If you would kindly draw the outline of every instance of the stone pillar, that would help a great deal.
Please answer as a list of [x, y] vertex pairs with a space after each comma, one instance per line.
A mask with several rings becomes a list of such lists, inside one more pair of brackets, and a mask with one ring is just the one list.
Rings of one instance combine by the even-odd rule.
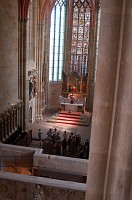
[[47, 78], [49, 75], [49, 51], [50, 45], [49, 47], [50, 37], [49, 39], [50, 31], [50, 10], [48, 6], [47, 9], [47, 10], [44, 17], [44, 20], [43, 25], [44, 23], [43, 30], [43, 34], [42, 38], [43, 43], [42, 54], [43, 52], [42, 68], [42, 76], [43, 86], [42, 91], [43, 89], [42, 94], [42, 107], [43, 111], [45, 110], [48, 105], [48, 78]]
[[[66, 27], [65, 42], [66, 40], [65, 48], [64, 53], [65, 51], [64, 65], [65, 63], [64, 69], [64, 73], [65, 71], [66, 75], [69, 75], [70, 74], [70, 70], [69, 66], [71, 65], [71, 52], [72, 36], [72, 17], [73, 1], [70, 0], [67, 4], [68, 15], [67, 16], [66, 23], [67, 21]], [[67, 90], [68, 92], [68, 89]]]
[[24, 104], [23, 107], [23, 130], [25, 130], [26, 126], [27, 118], [26, 111], [28, 106], [27, 106], [29, 99], [27, 99], [28, 95], [27, 94], [26, 74], [26, 43], [27, 33], [26, 35], [27, 31], [27, 19], [24, 19], [23, 24], [23, 99], [22, 99]]
[[122, 4], [123, 0], [112, 1], [106, 0], [101, 0], [101, 22], [100, 31], [99, 46], [99, 50], [97, 68], [97, 76], [95, 89], [94, 100], [93, 114], [92, 121], [91, 138], [90, 143], [90, 152], [88, 168], [87, 179], [86, 200], [103, 200], [104, 190], [106, 179], [107, 160], [109, 153], [109, 145], [111, 134], [111, 127], [113, 116], [113, 106], [114, 101], [116, 76], [117, 72], [118, 54], [120, 30]]
[[20, 126], [21, 126], [23, 130], [25, 130], [26, 124], [26, 120], [27, 114], [26, 116], [27, 101], [28, 101], [26, 93], [26, 31], [27, 19], [19, 19], [19, 68], [18, 72], [19, 76], [19, 99], [22, 100], [23, 104], [23, 106], [21, 110], [20, 117]]
[[94, 17], [93, 21], [92, 19], [90, 25], [89, 42], [89, 46], [88, 63], [88, 80], [87, 99], [86, 109], [91, 112], [93, 111], [93, 101], [94, 95], [95, 79], [95, 74], [96, 54], [97, 37], [98, 21], [98, 17], [99, 5], [99, 0], [96, 0], [95, 2], [95, 6], [93, 7], [96, 7], [91, 10], [91, 17], [94, 16]]
[[[19, 76], [18, 83], [18, 98], [22, 100], [23, 98], [22, 99], [23, 95], [23, 75], [22, 71], [24, 70], [22, 70], [23, 66], [22, 68], [23, 64], [23, 33], [22, 35], [23, 31], [23, 20], [21, 19], [19, 19], [18, 28], [18, 48], [19, 46], [18, 51], [19, 51], [18, 62], [18, 78]], [[23, 117], [22, 117], [23, 115], [22, 108], [19, 113], [19, 116], [20, 122], [19, 126], [23, 127]]]
[[119, 67], [119, 71], [117, 87], [117, 96], [115, 110], [115, 114], [113, 128], [113, 136], [111, 140], [111, 148], [109, 148], [110, 154], [107, 165], [107, 169], [104, 198], [106, 200], [112, 200], [110, 199], [119, 200], [128, 200], [132, 199], [132, 121], [131, 123], [132, 117], [132, 64], [131, 66], [132, 60], [132, 12], [131, 14], [132, 6], [132, 1], [130, 0], [123, 1], [122, 14], [121, 23], [120, 40]]
[[38, 38], [37, 54], [37, 68], [38, 70], [37, 83], [38, 81], [37, 85], [38, 89], [37, 87], [37, 95], [36, 110], [36, 120], [41, 120], [42, 118], [42, 65], [43, 67], [42, 58], [42, 53], [44, 49], [42, 49], [42, 44], [43, 38], [42, 40], [43, 32], [43, 24], [39, 24], [38, 27], [37, 32], [38, 30], [38, 36], [37, 40]]

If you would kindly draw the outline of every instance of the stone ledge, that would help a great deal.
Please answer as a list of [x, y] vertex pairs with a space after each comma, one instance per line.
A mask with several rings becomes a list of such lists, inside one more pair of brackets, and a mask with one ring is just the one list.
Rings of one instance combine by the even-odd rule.
[[68, 181], [59, 180], [39, 177], [26, 175], [16, 174], [13, 173], [0, 171], [0, 178], [6, 179], [14, 181], [17, 181], [29, 183], [38, 184], [51, 187], [62, 188], [72, 190], [76, 190], [85, 192], [86, 190], [86, 184], [82, 183], [80, 183]]

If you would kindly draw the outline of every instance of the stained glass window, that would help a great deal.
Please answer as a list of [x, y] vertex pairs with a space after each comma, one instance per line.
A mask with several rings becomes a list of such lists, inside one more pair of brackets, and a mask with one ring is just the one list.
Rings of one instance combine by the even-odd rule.
[[62, 72], [64, 63], [64, 39], [66, 18], [66, 0], [57, 0], [54, 7], [52, 11], [51, 18], [50, 38], [50, 51], [49, 70], [49, 81], [57, 81], [61, 80], [62, 76]]
[[88, 44], [89, 38], [90, 20], [90, 2], [87, 0], [74, 0], [73, 5], [73, 16], [72, 31], [72, 35], [71, 54], [71, 59], [70, 72], [75, 71], [77, 71], [79, 74], [84, 75], [88, 72]]

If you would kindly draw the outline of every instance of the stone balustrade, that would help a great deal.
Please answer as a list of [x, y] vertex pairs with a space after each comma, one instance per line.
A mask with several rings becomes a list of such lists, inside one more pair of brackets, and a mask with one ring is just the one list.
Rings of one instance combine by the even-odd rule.
[[30, 147], [26, 147], [28, 148], [17, 146], [4, 144], [0, 144], [0, 170], [1, 168], [0, 175], [0, 199], [9, 199], [13, 200], [22, 199], [33, 199], [33, 200], [37, 199], [41, 200], [46, 199], [52, 199], [63, 200], [61, 199], [84, 200], [85, 198], [86, 184], [77, 182], [61, 180], [36, 176], [33, 176], [33, 174], [29, 175], [14, 173], [4, 170], [4, 166], [6, 168], [10, 166], [18, 167], [20, 168], [24, 167], [32, 172], [32, 167], [44, 167], [47, 163], [47, 168], [51, 167], [57, 170], [62, 170], [68, 172], [73, 172], [79, 174], [86, 174], [88, 161], [79, 159], [68, 158], [57, 156], [42, 154], [42, 149], [35, 149]]
[[21, 124], [20, 119], [21, 111], [22, 105], [23, 107], [23, 102], [20, 100], [17, 101], [17, 102], [10, 104], [9, 103], [9, 108], [7, 110], [6, 109], [4, 113], [0, 113], [0, 141], [3, 142], [16, 130], [17, 126]]

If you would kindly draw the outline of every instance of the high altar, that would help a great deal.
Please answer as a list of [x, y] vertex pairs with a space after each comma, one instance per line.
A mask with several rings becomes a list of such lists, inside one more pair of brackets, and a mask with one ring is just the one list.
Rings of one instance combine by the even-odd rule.
[[62, 110], [72, 112], [83, 112], [84, 114], [85, 108], [86, 98], [76, 98], [72, 95], [73, 96], [69, 96], [68, 98], [60, 96], [59, 98], [60, 108]]
[[63, 71], [62, 91], [61, 95], [59, 99], [60, 107], [61, 110], [65, 110], [77, 112], [84, 112], [85, 108], [86, 100], [87, 88], [87, 84], [88, 74], [84, 75], [79, 75], [79, 73], [75, 71], [73, 72], [72, 72], [68, 75], [66, 75]]

